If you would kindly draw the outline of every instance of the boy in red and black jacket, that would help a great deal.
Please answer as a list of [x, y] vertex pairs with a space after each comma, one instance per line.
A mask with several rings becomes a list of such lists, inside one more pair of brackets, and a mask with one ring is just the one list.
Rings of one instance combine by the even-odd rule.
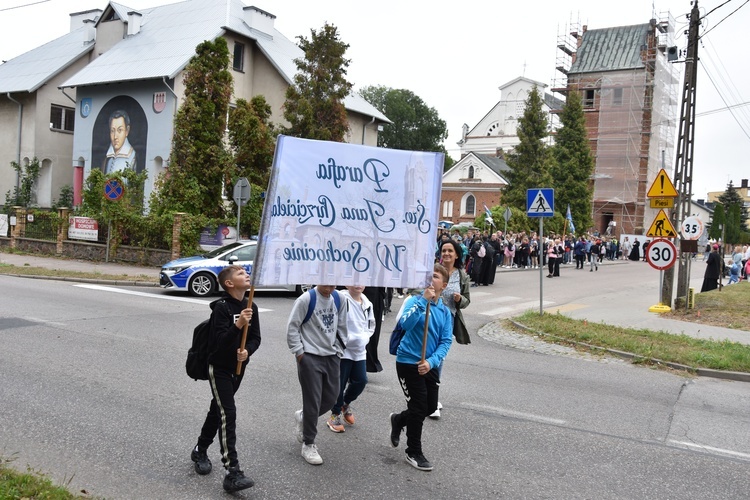
[[[221, 298], [211, 303], [211, 331], [209, 339], [209, 381], [213, 397], [197, 443], [190, 455], [197, 473], [203, 475], [210, 473], [212, 466], [206, 450], [212, 443], [218, 431], [222, 463], [227, 470], [223, 483], [223, 488], [230, 492], [242, 490], [253, 486], [254, 482], [244, 474], [240, 468], [235, 447], [236, 439], [236, 409], [234, 397], [241, 383], [249, 357], [257, 351], [261, 342], [257, 305], [253, 303], [251, 308], [247, 307], [247, 299], [243, 296], [250, 287], [250, 278], [243, 267], [231, 265], [223, 269], [220, 273], [218, 279], [225, 291]], [[239, 347], [244, 326], [248, 324], [248, 332], [245, 346]], [[236, 376], [236, 369], [238, 362], [242, 363], [240, 374]]]

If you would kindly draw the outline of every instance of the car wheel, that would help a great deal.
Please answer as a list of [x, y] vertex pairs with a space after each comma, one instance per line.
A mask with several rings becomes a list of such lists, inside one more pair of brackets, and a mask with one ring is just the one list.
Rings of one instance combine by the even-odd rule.
[[189, 290], [192, 295], [200, 297], [210, 296], [216, 289], [215, 279], [212, 275], [205, 273], [199, 273], [191, 278], [189, 284]]
[[314, 286], [307, 284], [303, 284], [305, 285], [297, 285], [295, 289], [295, 294], [298, 296], [302, 295], [310, 290]]

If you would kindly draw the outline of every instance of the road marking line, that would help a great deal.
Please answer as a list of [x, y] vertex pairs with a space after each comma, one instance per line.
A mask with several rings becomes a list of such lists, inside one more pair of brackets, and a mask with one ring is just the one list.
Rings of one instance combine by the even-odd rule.
[[481, 411], [488, 411], [499, 414], [503, 416], [528, 420], [556, 425], [565, 425], [567, 421], [537, 415], [519, 412], [498, 407], [468, 403], [460, 403], [460, 406]]
[[554, 314], [560, 312], [558, 313], [568, 312], [589, 307], [588, 305], [582, 304], [568, 304], [548, 309], [550, 310], [546, 311]]
[[[99, 285], [89, 284], [78, 284], [73, 286], [95, 290], [111, 292], [157, 299], [185, 302], [203, 305], [210, 304], [207, 301], [200, 299], [185, 297], [178, 297], [147, 293], [127, 290]], [[273, 309], [258, 308], [258, 312], [269, 312]]]
[[[480, 314], [488, 316], [494, 316], [516, 311], [521, 311], [525, 312], [526, 310], [538, 308], [539, 301], [529, 301], [531, 302], [526, 302], [497, 308], [482, 312]], [[551, 306], [556, 303], [552, 301], [543, 301], [543, 307]]]
[[689, 442], [670, 440], [668, 442], [679, 446], [693, 450], [702, 451], [707, 451], [730, 456], [750, 460], [750, 454], [719, 448]]

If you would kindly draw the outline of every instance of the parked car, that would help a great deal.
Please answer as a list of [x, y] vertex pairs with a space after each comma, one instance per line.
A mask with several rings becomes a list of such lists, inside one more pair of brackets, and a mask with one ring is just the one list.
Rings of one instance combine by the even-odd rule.
[[[250, 274], [257, 249], [257, 240], [244, 240], [231, 243], [202, 255], [182, 258], [171, 261], [162, 266], [160, 276], [160, 285], [166, 289], [189, 291], [192, 295], [200, 297], [207, 296], [215, 293], [221, 289], [218, 283], [218, 275], [225, 266], [233, 264], [243, 266]], [[257, 289], [270, 290], [283, 290], [294, 292], [299, 295], [310, 288], [306, 285], [291, 284], [257, 287]]]

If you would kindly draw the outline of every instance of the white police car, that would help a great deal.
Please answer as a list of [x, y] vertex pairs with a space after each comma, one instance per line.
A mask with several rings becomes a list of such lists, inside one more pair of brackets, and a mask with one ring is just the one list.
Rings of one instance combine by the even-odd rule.
[[[168, 289], [189, 291], [192, 295], [201, 297], [211, 295], [220, 289], [217, 282], [220, 271], [227, 265], [238, 265], [244, 267], [250, 274], [257, 249], [257, 240], [234, 242], [202, 255], [182, 258], [171, 261], [162, 266], [160, 276], [160, 285], [164, 288]], [[263, 289], [286, 290], [301, 294], [309, 288], [304, 285], [276, 285], [272, 287], [262, 287]]]

